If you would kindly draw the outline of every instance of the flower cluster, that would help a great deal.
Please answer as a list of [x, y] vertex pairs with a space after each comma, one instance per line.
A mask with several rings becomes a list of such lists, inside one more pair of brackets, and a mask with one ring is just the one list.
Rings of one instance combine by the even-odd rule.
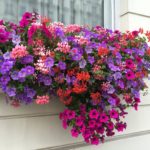
[[[72, 24], [66, 26], [61, 23], [52, 23], [49, 19], [40, 17], [38, 14], [26, 12], [18, 25], [8, 22], [0, 21], [0, 87], [9, 98], [9, 102], [14, 106], [19, 106], [22, 104], [28, 104], [32, 103], [41, 104], [48, 104], [51, 96], [58, 96], [60, 100], [67, 108], [60, 114], [60, 118], [65, 129], [69, 126], [71, 127], [71, 135], [74, 137], [83, 136], [85, 142], [97, 145], [98, 144], [104, 142], [105, 137], [114, 135], [115, 131], [122, 132], [127, 126], [123, 119], [127, 113], [126, 110], [130, 105], [137, 110], [140, 99], [140, 91], [148, 87], [147, 86], [143, 78], [147, 78], [150, 70], [150, 49], [144, 36], [143, 30], [123, 33], [117, 30], [115, 31], [109, 30], [99, 26], [93, 27], [91, 28]], [[144, 35], [149, 36], [148, 32]]]

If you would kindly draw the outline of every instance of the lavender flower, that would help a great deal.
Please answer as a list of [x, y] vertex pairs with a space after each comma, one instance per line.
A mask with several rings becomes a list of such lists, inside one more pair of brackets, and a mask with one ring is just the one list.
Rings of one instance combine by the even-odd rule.
[[14, 80], [18, 80], [19, 79], [18, 75], [18, 71], [13, 71], [11, 74], [11, 78]]
[[120, 81], [117, 81], [118, 85], [121, 89], [124, 89], [124, 82], [122, 80], [118, 80]]
[[43, 77], [44, 86], [45, 85], [47, 85], [48, 86], [52, 84], [52, 80], [51, 77], [47, 76]]
[[76, 53], [78, 54], [74, 54], [72, 57], [72, 60], [78, 61], [81, 60], [82, 56], [80, 53]]
[[30, 75], [34, 74], [35, 69], [33, 69], [35, 68], [31, 66], [27, 66], [26, 68], [25, 66], [26, 74], [26, 75]]
[[7, 87], [5, 92], [11, 97], [15, 96], [16, 94], [16, 88], [12, 87], [14, 88], [8, 87]]
[[6, 52], [7, 53], [4, 53], [3, 57], [6, 61], [6, 59], [10, 59], [10, 52]]
[[111, 97], [108, 99], [108, 101], [112, 106], [116, 106], [116, 99], [115, 99]]
[[113, 86], [111, 84], [109, 88], [107, 91], [107, 93], [112, 94], [116, 91], [115, 90]]
[[31, 88], [27, 87], [26, 88], [25, 86], [24, 91], [27, 95], [27, 97], [32, 98], [35, 96], [36, 92], [36, 91]]
[[88, 60], [90, 64], [93, 64], [95, 61], [94, 56], [88, 56]]
[[108, 65], [110, 69], [110, 70], [115, 71], [120, 71], [120, 68], [111, 63], [108, 64]]
[[66, 68], [66, 63], [65, 63], [61, 61], [59, 61], [58, 66], [61, 70], [65, 70]]
[[14, 45], [19, 45], [21, 41], [21, 39], [19, 35], [13, 35], [12, 37], [12, 41]]
[[85, 67], [87, 63], [85, 59], [82, 59], [79, 63], [79, 67], [81, 68], [85, 68]]
[[24, 69], [23, 67], [18, 73], [18, 77], [21, 78], [25, 78], [27, 74], [26, 71], [25, 67]]
[[48, 57], [45, 62], [45, 66], [50, 69], [51, 68], [54, 66], [54, 59], [50, 57]]
[[6, 74], [9, 70], [10, 72], [10, 70], [13, 66], [14, 62], [9, 60], [5, 60], [1, 66], [0, 69], [0, 73], [2, 74]]
[[23, 57], [22, 57], [20, 61], [21, 61], [22, 64], [28, 64], [33, 62], [33, 56], [32, 55], [28, 55]]
[[0, 77], [0, 84], [3, 85], [7, 85], [10, 80], [10, 77], [7, 75], [2, 75], [4, 76]]
[[117, 80], [122, 78], [122, 74], [119, 72], [117, 72], [113, 74], [114, 79]]
[[64, 36], [64, 33], [61, 28], [57, 27], [55, 31], [56, 35], [57, 36], [61, 38], [65, 37]]

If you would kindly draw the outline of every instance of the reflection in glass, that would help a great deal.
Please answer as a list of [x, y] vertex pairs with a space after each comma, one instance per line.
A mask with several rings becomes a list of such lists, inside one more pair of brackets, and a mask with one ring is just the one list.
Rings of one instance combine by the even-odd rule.
[[0, 18], [1, 18], [17, 22], [25, 11], [31, 11], [29, 12], [35, 11], [42, 15], [47, 16], [53, 20], [51, 21], [60, 21], [64, 23], [65, 24], [72, 24], [74, 23], [82, 25], [88, 25], [92, 26], [97, 25], [104, 25], [104, 0], [12, 0], [0, 0], [0, 6], [4, 6], [0, 11]]

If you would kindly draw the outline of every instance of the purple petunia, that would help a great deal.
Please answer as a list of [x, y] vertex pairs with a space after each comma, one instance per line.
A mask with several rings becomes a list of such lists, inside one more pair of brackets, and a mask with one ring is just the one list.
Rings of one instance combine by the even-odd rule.
[[117, 80], [122, 78], [122, 74], [119, 72], [117, 72], [113, 74], [114, 79]]
[[14, 34], [13, 36], [12, 34], [12, 41], [14, 45], [19, 45], [21, 41], [21, 39], [19, 35]]
[[115, 90], [113, 86], [111, 84], [109, 88], [107, 91], [107, 93], [112, 94], [116, 91]]
[[82, 59], [79, 63], [79, 67], [81, 68], [85, 68], [85, 67], [87, 63], [85, 59]]
[[48, 57], [45, 62], [45, 66], [50, 69], [51, 68], [54, 66], [54, 59], [50, 57]]
[[6, 61], [6, 59], [10, 59], [10, 52], [7, 52], [3, 54], [3, 57]]
[[66, 68], [66, 63], [64, 62], [60, 61], [58, 62], [58, 66], [61, 70], [65, 70]]
[[28, 55], [23, 57], [20, 59], [20, 62], [23, 64], [28, 64], [33, 62], [33, 56], [32, 55]]
[[114, 65], [115, 64], [109, 63], [108, 65], [110, 69], [110, 70], [115, 71], [120, 71], [120, 68], [119, 67]]
[[18, 77], [21, 78], [25, 78], [27, 75], [26, 70], [27, 69], [23, 68], [18, 72]]
[[9, 60], [5, 60], [0, 67], [0, 72], [1, 74], [5, 74], [12, 69], [12, 68], [14, 64], [14, 62]]
[[34, 67], [30, 66], [26, 66], [28, 67], [25, 67], [27, 77], [29, 75], [30, 75], [34, 74], [35, 70]]
[[11, 78], [14, 80], [18, 80], [19, 79], [18, 75], [18, 71], [15, 71], [11, 72]]
[[0, 84], [3, 85], [7, 85], [10, 80], [10, 77], [7, 75], [2, 75], [4, 76], [0, 77]]
[[42, 80], [45, 86], [46, 85], [48, 86], [52, 84], [52, 80], [51, 77], [47, 76], [44, 76]]
[[111, 106], [116, 106], [116, 99], [111, 97], [108, 99], [108, 103], [109, 102]]
[[65, 37], [64, 36], [64, 33], [62, 29], [58, 27], [57, 27], [55, 31], [56, 36], [57, 36], [61, 38]]
[[94, 56], [88, 56], [88, 60], [90, 64], [93, 64], [95, 61]]
[[26, 88], [25, 86], [24, 91], [27, 95], [27, 97], [32, 98], [35, 96], [36, 92], [36, 91], [31, 88], [27, 87]]
[[14, 88], [10, 87], [6, 87], [6, 88], [5, 92], [9, 95], [8, 96], [12, 97], [16, 95], [16, 88], [12, 87]]

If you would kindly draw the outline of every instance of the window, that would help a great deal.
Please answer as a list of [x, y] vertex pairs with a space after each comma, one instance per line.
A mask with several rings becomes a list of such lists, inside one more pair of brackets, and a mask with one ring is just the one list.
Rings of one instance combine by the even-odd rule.
[[72, 24], [76, 23], [76, 24], [93, 26], [98, 25], [104, 26], [108, 28], [112, 28], [112, 12], [113, 14], [112, 0], [25, 0], [1, 0], [0, 2], [0, 6], [3, 6], [3, 8], [0, 12], [0, 18], [7, 20], [13, 21], [17, 22], [25, 11], [31, 11], [29, 12], [35, 11], [42, 15], [47, 16], [53, 20], [51, 21], [60, 21], [64, 23], [65, 24]]

